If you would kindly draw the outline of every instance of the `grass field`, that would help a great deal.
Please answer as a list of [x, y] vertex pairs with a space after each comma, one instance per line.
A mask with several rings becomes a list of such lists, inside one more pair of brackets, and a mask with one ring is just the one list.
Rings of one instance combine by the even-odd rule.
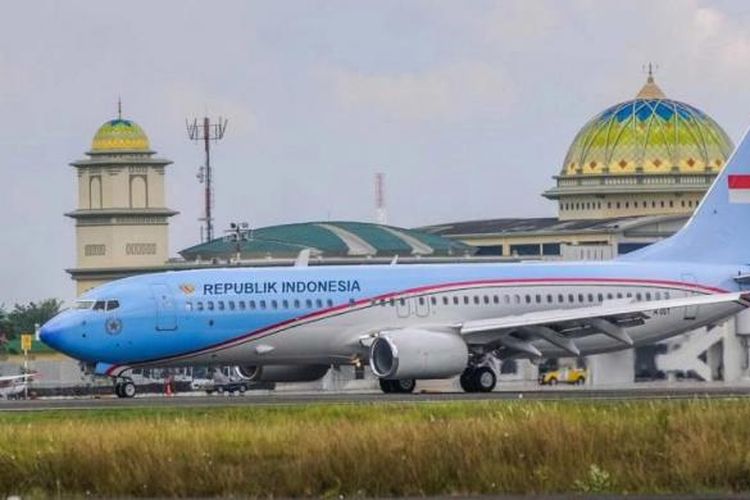
[[0, 414], [0, 494], [53, 495], [201, 496], [226, 495], [289, 496], [362, 496], [566, 492], [733, 492], [750, 490], [750, 400], [712, 400], [706, 401], [607, 403], [554, 402], [482, 402], [433, 404], [319, 405], [296, 407], [123, 410]]

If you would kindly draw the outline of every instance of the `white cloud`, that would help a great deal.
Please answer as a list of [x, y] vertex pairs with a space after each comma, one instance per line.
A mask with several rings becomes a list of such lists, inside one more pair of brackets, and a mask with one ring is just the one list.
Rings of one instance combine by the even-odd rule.
[[330, 70], [327, 75], [332, 84], [336, 99], [346, 110], [379, 114], [391, 119], [406, 121], [424, 121], [431, 120], [452, 121], [483, 114], [502, 114], [512, 105], [513, 99], [512, 83], [501, 68], [484, 62], [465, 62], [436, 68], [430, 71], [395, 74], [367, 74], [339, 69]]

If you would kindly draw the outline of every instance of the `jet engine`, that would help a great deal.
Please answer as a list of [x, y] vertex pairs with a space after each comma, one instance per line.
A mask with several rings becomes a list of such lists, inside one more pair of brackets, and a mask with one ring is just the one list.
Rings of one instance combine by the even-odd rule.
[[251, 365], [247, 366], [239, 366], [235, 367], [235, 372], [240, 378], [251, 381], [262, 382], [306, 382], [318, 380], [324, 376], [329, 370], [329, 365]]
[[385, 379], [432, 379], [447, 378], [460, 374], [466, 369], [468, 362], [468, 347], [460, 335], [455, 333], [406, 328], [382, 333], [372, 342], [370, 349], [370, 365], [373, 372], [377, 377]]

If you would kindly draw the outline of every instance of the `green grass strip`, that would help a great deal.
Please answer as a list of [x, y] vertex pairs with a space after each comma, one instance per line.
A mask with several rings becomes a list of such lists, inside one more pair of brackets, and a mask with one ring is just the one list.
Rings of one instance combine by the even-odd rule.
[[0, 414], [0, 495], [195, 496], [237, 495], [250, 496], [373, 496], [463, 494], [593, 492], [632, 493], [737, 492], [750, 490], [750, 399], [662, 401], [600, 403], [500, 401], [423, 404], [314, 405], [287, 407], [238, 407], [199, 409], [144, 409], [60, 411]]

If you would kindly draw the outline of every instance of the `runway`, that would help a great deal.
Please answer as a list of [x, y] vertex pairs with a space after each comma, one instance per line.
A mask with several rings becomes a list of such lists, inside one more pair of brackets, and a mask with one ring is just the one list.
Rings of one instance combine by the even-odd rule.
[[82, 398], [56, 398], [0, 402], [0, 412], [19, 411], [83, 410], [141, 408], [201, 408], [227, 406], [237, 407], [250, 406], [288, 406], [318, 404], [386, 404], [390, 403], [425, 404], [458, 401], [510, 401], [515, 400], [538, 401], [580, 401], [603, 402], [647, 400], [669, 400], [739, 398], [750, 397], [750, 386], [729, 386], [719, 385], [705, 386], [696, 384], [688, 386], [670, 385], [600, 389], [596, 388], [564, 387], [539, 389], [511, 390], [501, 390], [484, 394], [470, 394], [459, 392], [420, 392], [412, 394], [384, 394], [375, 391], [357, 392], [280, 392], [260, 391], [247, 393], [243, 395], [221, 395], [187, 394], [171, 397], [148, 395], [138, 396], [132, 399], [121, 399], [113, 396]]

